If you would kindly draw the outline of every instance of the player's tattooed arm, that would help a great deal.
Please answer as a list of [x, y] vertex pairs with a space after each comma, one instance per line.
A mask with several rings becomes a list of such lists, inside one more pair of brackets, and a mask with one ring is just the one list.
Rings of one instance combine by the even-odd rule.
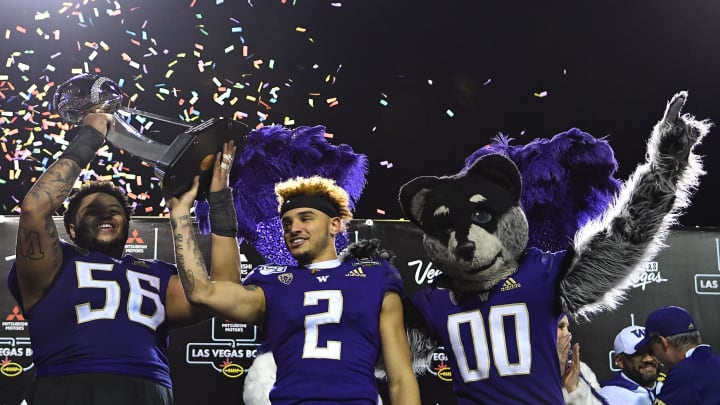
[[176, 261], [178, 269], [178, 273], [188, 299], [195, 291], [198, 283], [209, 282], [204, 260], [195, 237], [192, 225], [192, 220], [191, 215], [187, 214], [176, 217], [171, 215], [170, 220], [174, 238]]
[[36, 183], [28, 193], [23, 202], [23, 206], [29, 203], [40, 205], [39, 209], [45, 209], [52, 212], [62, 204], [69, 194], [76, 180], [81, 172], [81, 167], [73, 161], [68, 159], [60, 159], [49, 167], [47, 171], [40, 177]]
[[[265, 306], [264, 294], [262, 288], [254, 286], [243, 286], [237, 282], [226, 280], [214, 280], [209, 277], [205, 262], [196, 239], [190, 213], [199, 182], [196, 176], [191, 190], [180, 196], [166, 196], [170, 213], [170, 221], [175, 244], [176, 262], [185, 298], [192, 304], [204, 306], [218, 316], [242, 322], [256, 322], [264, 316]], [[237, 242], [233, 240], [233, 244], [224, 244], [223, 251], [217, 253], [230, 254], [238, 254]], [[237, 271], [236, 267], [233, 263], [230, 270]], [[225, 251], [232, 248], [232, 252]]]
[[180, 279], [186, 299], [191, 303], [204, 306], [216, 315], [242, 322], [251, 323], [261, 323], [264, 318], [265, 308], [264, 294], [261, 288], [255, 285], [242, 285], [234, 282], [224, 281], [212, 281], [208, 276], [205, 263], [196, 240], [192, 224], [191, 217], [187, 211], [170, 209], [170, 220], [175, 246], [176, 262]]
[[40, 176], [36, 182], [23, 199], [16, 241], [16, 261], [18, 281], [26, 310], [30, 308], [42, 297], [54, 278], [61, 265], [63, 258], [59, 235], [53, 217], [56, 211], [66, 199], [81, 171], [81, 167], [76, 163], [70, 160], [61, 158], [50, 166], [44, 174]]

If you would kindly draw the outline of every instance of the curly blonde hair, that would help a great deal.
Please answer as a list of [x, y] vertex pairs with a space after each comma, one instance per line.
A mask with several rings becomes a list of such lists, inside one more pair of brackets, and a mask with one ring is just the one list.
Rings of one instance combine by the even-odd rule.
[[348, 221], [352, 219], [353, 215], [349, 208], [349, 195], [342, 187], [338, 186], [334, 180], [317, 176], [310, 177], [298, 177], [275, 184], [275, 192], [279, 204], [278, 211], [282, 209], [283, 204], [290, 198], [302, 195], [305, 196], [324, 196], [337, 205], [339, 213], [339, 218], [344, 221]]

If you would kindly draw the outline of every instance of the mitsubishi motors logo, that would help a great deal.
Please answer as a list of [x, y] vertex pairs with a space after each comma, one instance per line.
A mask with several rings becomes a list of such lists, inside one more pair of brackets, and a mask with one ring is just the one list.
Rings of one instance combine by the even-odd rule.
[[138, 230], [137, 229], [133, 229], [131, 236], [127, 239], [126, 244], [132, 244], [136, 243], [143, 244], [144, 242], [142, 238], [138, 236], [139, 234]]
[[126, 253], [133, 254], [143, 254], [148, 247], [145, 243], [138, 230], [135, 227], [130, 234], [126, 242], [125, 249]]
[[[10, 313], [6, 316], [5, 320], [1, 322], [2, 330], [6, 331], [16, 331], [23, 332], [27, 329], [28, 324], [20, 310], [18, 306], [14, 305]], [[0, 343], [2, 343], [2, 339], [0, 339]]]
[[11, 314], [7, 315], [6, 320], [7, 321], [25, 321], [24, 317], [20, 311], [18, 305], [14, 306]]

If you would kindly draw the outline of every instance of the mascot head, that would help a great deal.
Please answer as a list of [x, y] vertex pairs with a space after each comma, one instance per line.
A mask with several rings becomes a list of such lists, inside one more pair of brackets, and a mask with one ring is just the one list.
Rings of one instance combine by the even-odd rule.
[[428, 256], [440, 266], [451, 283], [450, 287], [459, 292], [484, 292], [516, 270], [518, 261], [528, 243], [528, 222], [520, 206], [521, 178], [517, 166], [508, 158], [499, 154], [490, 154], [481, 157], [460, 174], [444, 177], [417, 177], [400, 188], [399, 201], [405, 217], [422, 229], [424, 233], [423, 245]]

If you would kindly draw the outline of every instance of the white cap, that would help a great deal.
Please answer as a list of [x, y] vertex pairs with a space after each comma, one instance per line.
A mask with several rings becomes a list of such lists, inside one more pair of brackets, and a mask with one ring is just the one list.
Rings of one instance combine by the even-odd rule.
[[614, 343], [614, 348], [615, 354], [619, 354], [624, 353], [628, 355], [633, 355], [636, 351], [635, 347], [645, 336], [645, 327], [635, 325], [626, 327], [619, 332], [615, 338]]

